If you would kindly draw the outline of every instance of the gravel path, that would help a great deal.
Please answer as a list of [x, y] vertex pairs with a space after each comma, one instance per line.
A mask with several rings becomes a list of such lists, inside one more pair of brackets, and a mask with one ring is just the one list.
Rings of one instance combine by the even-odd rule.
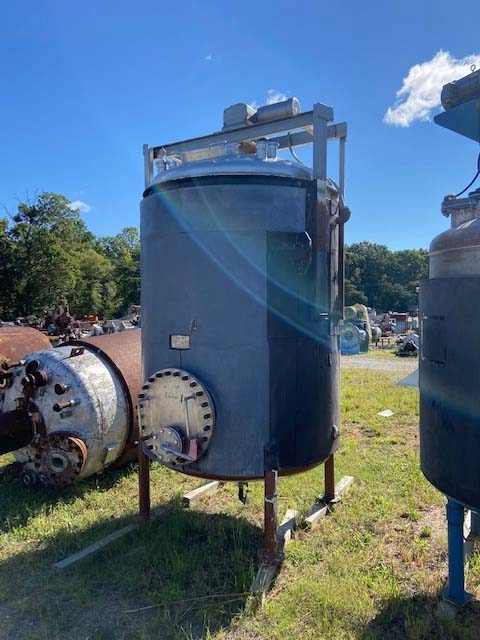
[[371, 369], [379, 371], [403, 371], [407, 373], [414, 370], [418, 367], [418, 358], [412, 357], [400, 357], [396, 356], [392, 353], [387, 356], [372, 356], [368, 354], [362, 354], [347, 356], [341, 356], [341, 368], [362, 368]]

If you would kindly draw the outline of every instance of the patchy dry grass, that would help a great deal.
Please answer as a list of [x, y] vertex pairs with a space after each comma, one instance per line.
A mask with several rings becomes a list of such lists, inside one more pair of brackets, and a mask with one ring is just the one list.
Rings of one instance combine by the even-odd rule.
[[[200, 482], [155, 466], [151, 474], [154, 504], [171, 504], [173, 511], [66, 570], [53, 569], [53, 563], [128, 523], [137, 510], [137, 473], [119, 473], [57, 493], [27, 494], [17, 481], [0, 483], [0, 639], [5, 640], [59, 640], [236, 639], [426, 640], [433, 639], [474, 640], [479, 638], [480, 610], [477, 602], [470, 603], [453, 622], [436, 616], [439, 593], [446, 578], [446, 530], [443, 512], [444, 498], [423, 479], [418, 462], [418, 391], [393, 385], [404, 373], [344, 369], [342, 377], [342, 447], [336, 457], [337, 475], [354, 475], [355, 484], [335, 510], [314, 532], [300, 530], [287, 550], [283, 568], [263, 607], [247, 593], [256, 570], [256, 551], [261, 543], [263, 493], [261, 483], [251, 483], [247, 507], [237, 501], [235, 485], [229, 483], [187, 512], [181, 509], [179, 497]], [[280, 481], [280, 512], [294, 507], [304, 514], [323, 489], [323, 469], [319, 469]], [[480, 562], [478, 554], [469, 562], [468, 589], [480, 597]], [[395, 413], [387, 419], [376, 414], [387, 408]]]

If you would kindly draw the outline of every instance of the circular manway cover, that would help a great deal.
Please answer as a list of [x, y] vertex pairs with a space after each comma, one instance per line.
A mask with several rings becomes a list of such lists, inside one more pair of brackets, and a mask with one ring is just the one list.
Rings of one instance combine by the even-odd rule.
[[215, 424], [215, 415], [213, 403], [207, 390], [197, 378], [188, 372], [178, 369], [163, 369], [147, 380], [139, 397], [139, 419], [143, 451], [147, 456], [166, 465], [175, 467], [191, 464], [204, 454], [212, 436]]

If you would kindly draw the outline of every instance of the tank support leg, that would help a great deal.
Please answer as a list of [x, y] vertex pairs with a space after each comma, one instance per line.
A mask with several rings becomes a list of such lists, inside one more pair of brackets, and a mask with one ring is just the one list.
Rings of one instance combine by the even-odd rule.
[[334, 453], [324, 462], [324, 476], [325, 492], [323, 497], [323, 501], [327, 503], [334, 501], [336, 497], [335, 488], [335, 474], [334, 457]]
[[271, 561], [275, 562], [277, 557], [277, 517], [278, 509], [277, 492], [278, 470], [265, 471], [264, 482], [264, 551], [263, 549], [264, 560], [268, 562]]
[[448, 528], [448, 582], [443, 595], [445, 600], [457, 606], [462, 606], [468, 601], [469, 596], [465, 591], [464, 558], [464, 540], [463, 536], [464, 514], [464, 506], [454, 500], [448, 499], [446, 509]]
[[139, 515], [142, 520], [148, 520], [150, 516], [151, 505], [150, 494], [150, 460], [144, 453], [142, 449], [141, 443], [139, 443], [138, 448], [139, 476]]
[[283, 559], [283, 553], [279, 551], [277, 539], [277, 521], [278, 507], [277, 494], [278, 474], [278, 470], [267, 470], [264, 475], [264, 539], [263, 548], [259, 555], [260, 564], [258, 572], [251, 589], [253, 593], [260, 593], [264, 595], [269, 588], [278, 572]]

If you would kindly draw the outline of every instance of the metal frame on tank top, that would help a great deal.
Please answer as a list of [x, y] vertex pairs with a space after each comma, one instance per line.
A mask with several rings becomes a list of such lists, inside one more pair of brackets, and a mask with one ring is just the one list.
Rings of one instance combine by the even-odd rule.
[[[343, 316], [344, 296], [344, 223], [348, 220], [349, 212], [342, 204], [345, 184], [345, 158], [347, 131], [347, 122], [332, 123], [334, 116], [332, 107], [317, 102], [312, 110], [270, 121], [257, 123], [247, 122], [242, 126], [222, 130], [206, 136], [152, 147], [143, 145], [145, 186], [146, 190], [153, 180], [155, 163], [184, 154], [193, 154], [219, 144], [263, 140], [276, 143], [279, 150], [292, 149], [312, 144], [312, 178], [316, 181], [317, 203], [317, 227], [322, 244], [322, 249], [330, 254], [330, 287], [331, 317], [330, 330], [332, 335], [338, 335], [338, 319]], [[278, 507], [277, 496], [278, 470], [266, 466], [264, 481], [264, 538], [263, 549], [260, 555], [260, 568], [252, 589], [257, 592], [265, 592], [278, 572], [283, 556], [283, 547], [289, 539], [289, 533], [295, 526], [295, 517], [290, 514], [278, 529]], [[354, 479], [346, 475], [336, 486], [335, 481], [334, 457], [333, 453], [324, 463], [324, 492], [312, 509], [306, 520], [307, 526], [312, 526], [329, 511]], [[327, 174], [327, 153], [328, 141], [339, 140], [338, 163], [338, 196], [340, 205], [335, 212], [330, 212], [327, 203], [327, 188], [329, 181]], [[149, 460], [139, 442], [139, 513], [142, 520], [150, 518], [150, 470]], [[238, 483], [242, 490], [245, 483]]]

